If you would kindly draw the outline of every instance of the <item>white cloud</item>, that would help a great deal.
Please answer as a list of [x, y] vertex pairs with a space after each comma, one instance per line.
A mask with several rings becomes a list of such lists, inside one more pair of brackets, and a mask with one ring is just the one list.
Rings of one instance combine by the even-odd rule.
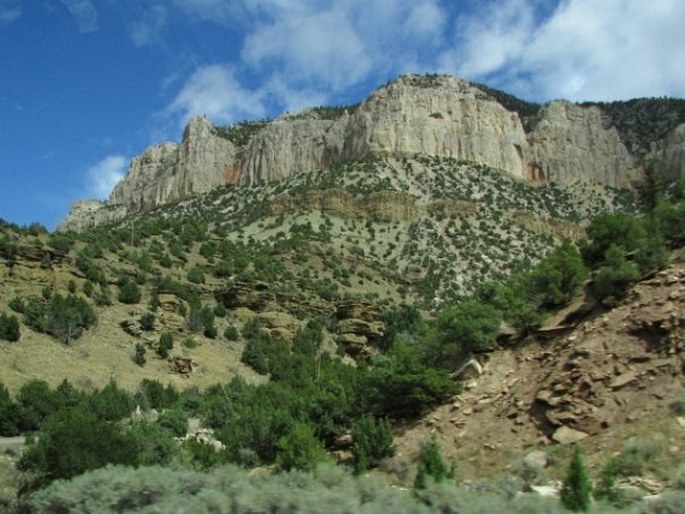
[[[221, 65], [204, 65], [192, 51], [165, 86], [179, 91], [161, 116], [162, 125], [182, 126], [192, 115], [205, 114], [218, 123], [230, 123], [245, 118], [271, 116], [313, 105], [332, 103], [408, 71], [430, 72], [442, 70], [492, 85], [527, 98], [542, 100], [564, 97], [574, 100], [607, 99], [665, 95], [682, 96], [685, 88], [685, 42], [682, 36], [685, 3], [680, 0], [661, 0], [655, 3], [638, 0], [499, 0], [457, 3], [449, 0], [248, 0], [231, 2], [220, 0], [167, 0], [169, 23], [203, 20], [223, 27], [234, 36], [243, 37], [238, 60]], [[147, 23], [136, 36], [140, 45], [149, 42], [168, 20], [164, 19], [157, 25]], [[217, 55], [235, 53], [235, 48], [213, 48]], [[149, 5], [161, 5], [162, 0], [149, 0]], [[180, 22], [174, 17], [180, 13], [186, 17]]]
[[322, 82], [335, 90], [339, 90], [358, 82], [367, 76], [373, 63], [366, 52], [364, 44], [344, 11], [332, 10], [303, 16], [287, 16], [276, 22], [260, 26], [246, 38], [241, 59], [249, 66], [259, 69], [269, 68], [288, 78], [291, 83], [309, 83]]
[[96, 164], [90, 167], [87, 171], [86, 176], [88, 191], [88, 196], [100, 200], [104, 200], [108, 198], [115, 185], [125, 176], [128, 165], [128, 159], [122, 155], [112, 155], [104, 158]]
[[317, 1], [297, 2], [286, 0], [260, 0], [250, 4], [250, 13], [261, 18], [257, 24], [249, 26], [242, 52], [243, 66], [263, 72], [269, 70], [287, 80], [290, 86], [316, 86], [334, 93], [344, 91], [354, 85], [419, 67], [419, 47], [428, 43], [438, 44], [442, 38], [446, 16], [438, 0], [417, 0], [410, 2], [395, 0], [355, 0], [324, 2]]
[[457, 19], [455, 29], [455, 45], [443, 53], [439, 58], [441, 67], [451, 69], [461, 76], [467, 77], [484, 75], [497, 70], [517, 58], [523, 52], [527, 39], [533, 31], [534, 6], [525, 0], [501, 0], [494, 4], [488, 4], [487, 8]]
[[685, 2], [678, 0], [661, 0], [657, 2], [645, 2], [641, 0], [562, 0], [547, 19], [536, 20], [536, 6], [522, 0], [503, 0], [458, 22], [455, 27], [459, 34], [453, 47], [442, 52], [440, 62], [442, 67], [472, 79], [490, 78], [497, 81], [499, 86], [517, 93], [544, 99], [564, 97], [574, 100], [624, 99], [639, 96], [682, 95], [685, 90], [685, 61], [679, 57], [685, 53]]
[[77, 25], [80, 32], [83, 33], [90, 33], [99, 30], [97, 18], [97, 12], [94, 6], [90, 0], [61, 0], [62, 4], [67, 8]]
[[0, 0], [0, 24], [7, 25], [13, 22], [20, 17], [22, 13], [21, 9], [20, 0]]
[[235, 77], [234, 71], [230, 67], [221, 65], [209, 65], [197, 69], [185, 83], [176, 97], [165, 112], [166, 115], [178, 118], [182, 127], [193, 116], [203, 114], [207, 115], [214, 123], [229, 123], [248, 118], [262, 117], [266, 114], [264, 93], [259, 91], [251, 91], [243, 87]]
[[161, 34], [168, 21], [168, 13], [166, 8], [161, 5], [154, 5], [148, 11], [143, 14], [142, 18], [130, 23], [128, 27], [131, 39], [137, 47], [159, 43]]

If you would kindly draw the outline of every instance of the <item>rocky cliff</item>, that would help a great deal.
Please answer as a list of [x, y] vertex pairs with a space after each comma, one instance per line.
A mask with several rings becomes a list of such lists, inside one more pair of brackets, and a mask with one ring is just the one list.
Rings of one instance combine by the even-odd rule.
[[[517, 112], [508, 110], [491, 92], [454, 77], [406, 75], [375, 91], [357, 107], [345, 110], [312, 109], [294, 116], [287, 115], [265, 124], [239, 142], [227, 132], [217, 129], [205, 116], [191, 119], [180, 144], [166, 143], [150, 148], [132, 161], [127, 176], [116, 186], [106, 204], [77, 204], [59, 229], [80, 230], [131, 213], [142, 212], [207, 191], [224, 184], [248, 185], [276, 180], [295, 174], [311, 172], [341, 160], [358, 158], [369, 154], [398, 157], [422, 154], [456, 158], [503, 170], [515, 177], [535, 182], [596, 182], [615, 187], [627, 187], [641, 179], [642, 170], [624, 144], [619, 133], [600, 107], [575, 105], [565, 101], [554, 101], [539, 109], [532, 123]], [[685, 176], [685, 130], [682, 125], [655, 144], [652, 154], [672, 178]]]

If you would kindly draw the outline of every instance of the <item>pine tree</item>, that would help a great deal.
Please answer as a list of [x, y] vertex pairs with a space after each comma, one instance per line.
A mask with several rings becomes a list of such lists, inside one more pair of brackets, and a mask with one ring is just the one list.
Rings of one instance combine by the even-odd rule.
[[415, 489], [425, 489], [428, 477], [437, 482], [441, 482], [448, 478], [453, 478], [454, 474], [452, 469], [448, 468], [441, 454], [441, 449], [434, 435], [430, 442], [424, 446], [419, 457], [418, 470], [414, 485]]
[[575, 511], [587, 511], [590, 505], [591, 485], [583, 458], [579, 448], [575, 447], [572, 459], [569, 466], [566, 477], [564, 481], [560, 495], [561, 502], [567, 509]]

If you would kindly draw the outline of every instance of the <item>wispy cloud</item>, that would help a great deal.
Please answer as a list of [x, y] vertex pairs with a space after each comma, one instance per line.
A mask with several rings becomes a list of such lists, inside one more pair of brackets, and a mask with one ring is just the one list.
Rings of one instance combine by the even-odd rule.
[[677, 95], [685, 92], [685, 61], [674, 57], [685, 53], [685, 39], [682, 35], [685, 16], [685, 3], [678, 0], [664, 0], [656, 3], [637, 0], [606, 0], [600, 3], [590, 0], [562, 0], [546, 19], [536, 20], [535, 4], [520, 0], [502, 0], [456, 23], [455, 31], [458, 35], [452, 47], [442, 52], [440, 62], [443, 68], [476, 79], [487, 78], [514, 92], [542, 99], [565, 97], [573, 100], [630, 98], [640, 96]]
[[[378, 84], [403, 72], [447, 71], [471, 80], [484, 82], [525, 97], [543, 101], [564, 96], [572, 100], [629, 98], [637, 96], [682, 95], [685, 90], [685, 60], [674, 57], [685, 53], [682, 22], [685, 18], [685, 1], [663, 0], [657, 3], [634, 0], [507, 0], [455, 2], [448, 0], [247, 0], [232, 2], [217, 0], [167, 0], [168, 14], [215, 24], [243, 39], [238, 59], [217, 59], [222, 65], [188, 61], [187, 70], [178, 73], [168, 86], [179, 90], [163, 113], [167, 122], [182, 126], [192, 114], [206, 114], [218, 123], [228, 123], [247, 117], [271, 116], [310, 105], [333, 102], [355, 90]], [[142, 45], [168, 21], [160, 16], [157, 26], [147, 21], [138, 36]]]
[[124, 155], [111, 155], [104, 158], [96, 164], [90, 167], [86, 173], [86, 177], [88, 197], [100, 200], [104, 200], [108, 198], [115, 185], [124, 177], [127, 170], [129, 160]]
[[259, 91], [251, 91], [242, 86], [236, 78], [234, 70], [229, 66], [225, 65], [209, 65], [197, 69], [185, 83], [173, 101], [165, 111], [165, 115], [177, 118], [181, 126], [185, 124], [193, 115], [205, 114], [216, 123], [230, 123], [246, 118], [262, 117], [266, 113], [264, 93]]
[[143, 14], [141, 18], [130, 23], [128, 27], [130, 38], [136, 46], [144, 46], [159, 43], [161, 40], [161, 33], [166, 26], [168, 21], [168, 10], [162, 5], [153, 5]]
[[21, 0], [0, 0], [0, 24], [7, 25], [13, 22], [20, 17], [22, 13], [20, 4]]
[[83, 33], [90, 33], [99, 30], [97, 12], [94, 6], [90, 0], [61, 0], [62, 4], [67, 8], [77, 25], [80, 32]]

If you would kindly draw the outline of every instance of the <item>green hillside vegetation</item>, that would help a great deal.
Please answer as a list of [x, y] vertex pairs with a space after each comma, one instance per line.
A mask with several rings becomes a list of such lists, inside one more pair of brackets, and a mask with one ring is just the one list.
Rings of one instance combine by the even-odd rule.
[[[21, 491], [38, 512], [56, 512], [85, 496], [103, 512], [129, 500], [128, 510], [179, 500], [175, 480], [194, 480], [198, 501], [219, 505], [232, 490], [218, 473], [239, 473], [233, 467], [270, 467], [277, 475], [262, 481], [236, 477], [245, 487], [245, 510], [255, 501], [251, 496], [295, 482], [326, 489], [339, 471], [314, 471], [309, 475], [290, 470], [326, 470], [337, 440], [353, 433], [351, 469], [359, 474], [381, 465], [393, 453], [392, 430], [460, 393], [462, 385], [450, 378], [450, 373], [474, 354], [495, 350], [503, 321], [524, 335], [537, 329], [548, 315], [575, 298], [586, 286], [600, 309], [625, 295], [631, 283], [667, 265], [668, 248], [682, 245], [685, 199], [683, 183], [673, 186], [648, 214], [636, 214], [638, 203], [628, 193], [592, 187], [528, 186], [495, 170], [447, 159], [420, 157], [416, 159], [363, 159], [278, 183], [250, 188], [229, 187], [134, 219], [81, 234], [49, 234], [35, 226], [22, 228], [2, 222], [0, 245], [6, 293], [0, 301], [0, 343], [9, 353], [30, 342], [52, 353], [56, 344], [76, 351], [88, 336], [114, 327], [130, 363], [126, 387], [112, 379], [86, 384], [35, 379], [0, 386], [0, 435], [40, 434], [17, 463], [23, 479]], [[377, 306], [385, 331], [367, 343], [373, 350], [353, 363], [338, 335], [337, 309], [344, 301]], [[205, 376], [203, 386], [174, 387], [168, 380], [145, 377], [174, 357], [192, 359], [210, 348], [218, 351], [206, 363], [235, 355], [242, 362]], [[405, 503], [417, 512], [441, 511], [446, 504], [483, 505], [529, 505], [511, 503], [511, 496], [492, 494], [472, 504], [473, 490], [433, 483], [422, 478], [420, 490]], [[300, 322], [289, 337], [272, 329], [259, 315], [270, 301]], [[143, 501], [135, 481], [160, 465], [178, 469], [164, 471], [169, 487]], [[191, 417], [212, 430], [221, 447], [196, 441], [176, 442]], [[408, 496], [379, 484], [379, 500], [351, 492], [349, 502], [403, 504]], [[85, 485], [94, 476], [108, 476], [122, 486], [101, 495]], [[368, 198], [389, 193], [406, 195], [385, 210], [369, 207]], [[371, 487], [345, 474], [340, 481], [348, 491]], [[316, 208], [327, 193], [341, 199], [336, 210]], [[136, 407], [161, 413], [157, 419], [134, 414]], [[78, 477], [109, 464], [140, 469], [113, 467]], [[26, 277], [42, 277], [38, 287]]]

